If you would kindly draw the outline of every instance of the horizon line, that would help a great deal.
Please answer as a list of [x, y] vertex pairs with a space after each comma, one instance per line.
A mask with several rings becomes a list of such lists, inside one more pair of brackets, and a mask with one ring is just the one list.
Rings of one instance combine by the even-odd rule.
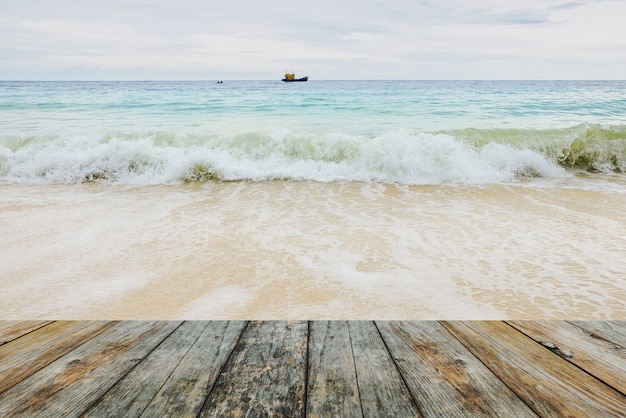
[[[281, 79], [268, 79], [264, 78], [256, 79], [228, 79], [224, 78], [190, 79], [134, 79], [131, 78], [127, 79], [28, 79], [0, 79], [0, 82], [205, 82], [228, 81], [274, 81], [281, 82]], [[309, 79], [308, 82], [314, 81], [626, 81], [626, 78], [590, 78], [586, 79], [582, 78], [530, 78], [528, 79], [504, 78], [488, 79], [490, 78], [461, 79], [463, 78], [456, 79], [452, 78], [446, 79], [429, 78], [419, 79], [383, 79], [366, 78], [362, 79]]]

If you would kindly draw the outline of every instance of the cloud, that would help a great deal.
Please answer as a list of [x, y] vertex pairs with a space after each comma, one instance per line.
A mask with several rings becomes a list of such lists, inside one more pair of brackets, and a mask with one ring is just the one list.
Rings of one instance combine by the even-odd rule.
[[[554, 1], [532, 0], [503, 2], [488, 0], [461, 1], [369, 0], [319, 0], [302, 7], [285, 7], [284, 1], [270, 0], [260, 3], [238, 0], [218, 4], [195, 0], [134, 0], [54, 1], [23, 0], [7, 4], [0, 19], [0, 78], [57, 78], [66, 73], [67, 77], [162, 78], [277, 78], [288, 68], [306, 72], [313, 78], [541, 78], [561, 74], [560, 79], [592, 75], [596, 78], [620, 78], [626, 58], [621, 31], [621, 18], [626, 12], [624, 2], [605, 0]], [[583, 74], [576, 68], [586, 68]]]
[[581, 6], [585, 3], [581, 1], [571, 1], [573, 2], [569, 2], [557, 4], [553, 6], [548, 7], [547, 10], [552, 12], [573, 9]]
[[542, 24], [550, 22], [549, 14], [545, 12], [531, 9], [517, 9], [502, 13], [488, 14], [475, 23], [482, 23], [506, 25], [510, 24], [523, 25], [531, 25]]

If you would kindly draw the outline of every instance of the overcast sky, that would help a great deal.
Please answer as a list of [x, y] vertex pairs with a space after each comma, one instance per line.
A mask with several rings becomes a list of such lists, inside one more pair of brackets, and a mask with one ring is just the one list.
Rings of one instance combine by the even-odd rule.
[[280, 79], [286, 70], [294, 70], [297, 76], [309, 75], [312, 79], [626, 79], [626, 0], [313, 0], [222, 0], [0, 0], [0, 80], [36, 80], [238, 79]]

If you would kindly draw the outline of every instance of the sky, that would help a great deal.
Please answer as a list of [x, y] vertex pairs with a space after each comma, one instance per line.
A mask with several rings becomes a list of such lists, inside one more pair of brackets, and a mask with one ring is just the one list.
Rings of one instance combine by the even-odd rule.
[[344, 79], [626, 79], [626, 0], [321, 0], [309, 1], [262, 0], [0, 0], [0, 80], [250, 80], [280, 79], [287, 70], [319, 80]]

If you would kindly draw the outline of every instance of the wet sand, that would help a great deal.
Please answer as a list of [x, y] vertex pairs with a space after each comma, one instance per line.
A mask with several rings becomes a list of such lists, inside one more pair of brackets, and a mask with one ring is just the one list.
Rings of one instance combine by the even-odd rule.
[[592, 179], [569, 179], [560, 183], [475, 186], [404, 186], [354, 183], [270, 182], [213, 182], [175, 186], [63, 185], [0, 185], [0, 223], [3, 232], [0, 244], [0, 286], [3, 296], [0, 319], [415, 319], [626, 319], [626, 188], [621, 179], [598, 190]]

